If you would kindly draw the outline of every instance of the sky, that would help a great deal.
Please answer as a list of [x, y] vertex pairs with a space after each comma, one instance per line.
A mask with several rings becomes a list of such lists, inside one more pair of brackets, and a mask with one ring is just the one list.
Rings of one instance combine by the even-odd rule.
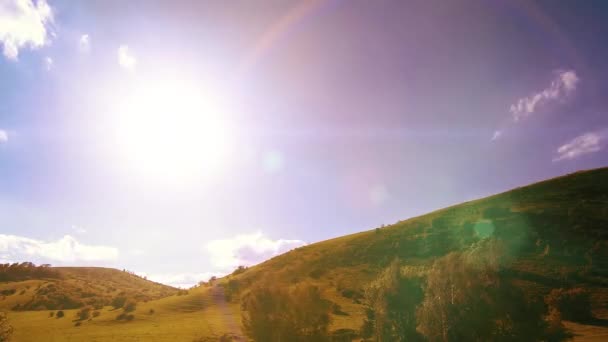
[[433, 210], [571, 172], [608, 165], [608, 97], [608, 44], [608, 3], [601, 1], [571, 2], [487, 1], [131, 1], [0, 0], [0, 262], [30, 261], [58, 265], [93, 265], [126, 269], [167, 284], [184, 287], [233, 270], [237, 265], [251, 265], [299, 246], [392, 223]]

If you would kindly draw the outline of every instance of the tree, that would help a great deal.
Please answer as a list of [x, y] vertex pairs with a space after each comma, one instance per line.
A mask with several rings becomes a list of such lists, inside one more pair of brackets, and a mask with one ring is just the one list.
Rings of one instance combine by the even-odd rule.
[[500, 246], [495, 240], [490, 239], [481, 242], [465, 253], [451, 253], [435, 262], [427, 277], [424, 300], [417, 312], [418, 330], [430, 341], [514, 341], [537, 341], [543, 338], [546, 330], [546, 324], [543, 318], [544, 308], [542, 303], [530, 300], [500, 272], [502, 254]]
[[318, 288], [310, 285], [299, 285], [292, 288], [280, 287], [276, 285], [254, 287], [243, 300], [243, 308], [246, 310], [243, 315], [243, 324], [246, 334], [255, 341], [292, 341], [296, 342], [319, 341], [328, 341], [328, 328], [330, 321], [329, 313], [331, 309], [330, 303], [322, 298]]
[[372, 338], [376, 341], [413, 341], [420, 340], [421, 336], [416, 330], [416, 309], [423, 299], [423, 294], [420, 277], [414, 276], [406, 276], [402, 274], [400, 261], [396, 258], [365, 291], [366, 319], [361, 330], [362, 337]]
[[9, 323], [7, 316], [4, 312], [0, 312], [0, 342], [2, 342], [9, 341], [11, 337], [13, 332], [13, 328]]

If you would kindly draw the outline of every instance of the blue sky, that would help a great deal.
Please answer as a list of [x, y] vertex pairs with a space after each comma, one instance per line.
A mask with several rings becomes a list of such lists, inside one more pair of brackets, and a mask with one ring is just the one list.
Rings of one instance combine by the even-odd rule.
[[58, 1], [0, 0], [0, 260], [29, 261], [59, 265], [97, 265], [128, 269], [171, 284], [187, 284], [227, 271], [239, 264], [251, 264], [296, 246], [377, 227], [446, 206], [573, 171], [607, 165], [608, 118], [606, 104], [608, 46], [602, 43], [608, 32], [605, 2], [572, 3], [501, 1], [312, 1], [308, 2], [192, 1]]

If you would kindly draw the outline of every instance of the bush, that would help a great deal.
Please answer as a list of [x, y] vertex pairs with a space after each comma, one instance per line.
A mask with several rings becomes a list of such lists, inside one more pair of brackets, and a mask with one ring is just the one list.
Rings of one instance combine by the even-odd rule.
[[545, 298], [545, 302], [549, 308], [549, 310], [554, 309], [558, 311], [563, 319], [582, 322], [593, 319], [591, 307], [590, 293], [586, 290], [581, 288], [563, 289], [553, 289]]
[[252, 288], [248, 296], [244, 298], [242, 306], [247, 309], [243, 314], [243, 324], [246, 334], [255, 341], [271, 342], [276, 341], [329, 341], [328, 328], [330, 321], [330, 303], [322, 298], [318, 287], [307, 285], [300, 285], [289, 289], [278, 286], [274, 285], [259, 286]]
[[92, 313], [92, 317], [96, 317], [100, 316], [101, 312], [100, 314], [100, 311], [95, 311]]
[[132, 301], [129, 301], [124, 305], [123, 310], [126, 313], [132, 312], [136, 310], [136, 302]]
[[127, 300], [127, 298], [123, 296], [117, 296], [119, 297], [116, 297], [112, 300], [111, 305], [115, 308], [113, 309], [118, 309], [123, 307]]
[[366, 338], [373, 337], [377, 341], [416, 341], [422, 338], [416, 330], [416, 308], [422, 302], [423, 294], [420, 279], [416, 277], [408, 278], [402, 274], [400, 262], [396, 258], [365, 291], [366, 318], [361, 329], [361, 335]]
[[81, 322], [79, 321], [77, 322], [76, 322], [74, 326], [77, 327], [81, 326]]
[[237, 275], [243, 273], [248, 269], [246, 268], [248, 267], [240, 265], [242, 266], [238, 266], [233, 272], [232, 275]]
[[4, 312], [0, 312], [0, 341], [9, 341], [11, 337], [13, 332], [13, 328], [9, 323], [8, 319], [5, 313]]
[[154, 309], [150, 309], [149, 312], [150, 316], [151, 315], [155, 313], [155, 310]]
[[92, 311], [93, 311], [93, 307], [91, 306], [86, 306], [82, 308], [76, 313], [77, 318], [80, 320], [84, 320], [89, 319]]
[[58, 310], [60, 311], [57, 311], [56, 318], [60, 318], [64, 317], [64, 312], [62, 310]]
[[52, 311], [50, 313], [49, 311], [49, 316], [50, 318], [54, 317], [55, 313], [56, 312]]

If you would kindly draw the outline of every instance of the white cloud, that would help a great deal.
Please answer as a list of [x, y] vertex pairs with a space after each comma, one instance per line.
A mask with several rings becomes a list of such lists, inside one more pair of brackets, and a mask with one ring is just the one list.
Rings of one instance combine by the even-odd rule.
[[306, 245], [306, 242], [299, 240], [289, 240], [283, 239], [273, 240], [266, 237], [260, 232], [250, 234], [241, 234], [229, 239], [222, 239], [209, 242], [206, 246], [206, 250], [210, 255], [212, 264], [219, 269], [223, 271], [231, 271], [239, 265], [243, 265], [247, 266], [256, 264], [272, 257], [283, 253], [300, 246]]
[[79, 50], [84, 53], [88, 53], [89, 52], [91, 47], [90, 36], [87, 34], [82, 34], [79, 40]]
[[145, 277], [149, 280], [168, 285], [175, 287], [184, 288], [188, 288], [193, 286], [201, 281], [207, 281], [213, 276], [220, 277], [226, 274], [221, 272], [203, 272], [201, 273], [158, 273], [154, 274], [140, 273], [136, 273], [140, 276]]
[[574, 92], [580, 80], [575, 71], [569, 70], [565, 71], [559, 71], [549, 87], [530, 96], [519, 99], [516, 103], [511, 105], [510, 111], [513, 116], [514, 121], [517, 122], [532, 114], [541, 107], [550, 102], [557, 101]]
[[32, 0], [2, 0], [0, 3], [0, 41], [3, 45], [3, 52], [6, 58], [14, 60], [18, 60], [19, 50], [26, 46], [33, 50], [41, 47], [48, 43], [47, 37], [49, 28], [48, 26], [53, 22], [53, 13], [51, 8], [45, 0], [39, 0], [34, 3]]
[[0, 144], [8, 142], [8, 135], [7, 131], [0, 129]]
[[117, 56], [118, 54], [118, 62], [120, 66], [124, 68], [129, 70], [133, 70], [135, 67], [137, 63], [137, 61], [127, 45], [121, 45], [118, 49]]
[[557, 150], [557, 155], [553, 160], [554, 162], [564, 160], [573, 159], [583, 155], [597, 152], [603, 149], [606, 144], [606, 139], [608, 136], [608, 129], [602, 131], [590, 132], [583, 134], [573, 139], [567, 143], [561, 146]]
[[4, 259], [19, 260], [26, 260], [31, 261], [35, 259], [64, 262], [87, 261], [102, 261], [115, 260], [119, 254], [116, 248], [104, 246], [82, 244], [70, 235], [66, 235], [59, 240], [47, 242], [20, 236], [0, 234], [0, 253]]
[[492, 139], [491, 137], [491, 141], [495, 141], [499, 139], [502, 135], [502, 131], [500, 130], [496, 130], [493, 134]]

